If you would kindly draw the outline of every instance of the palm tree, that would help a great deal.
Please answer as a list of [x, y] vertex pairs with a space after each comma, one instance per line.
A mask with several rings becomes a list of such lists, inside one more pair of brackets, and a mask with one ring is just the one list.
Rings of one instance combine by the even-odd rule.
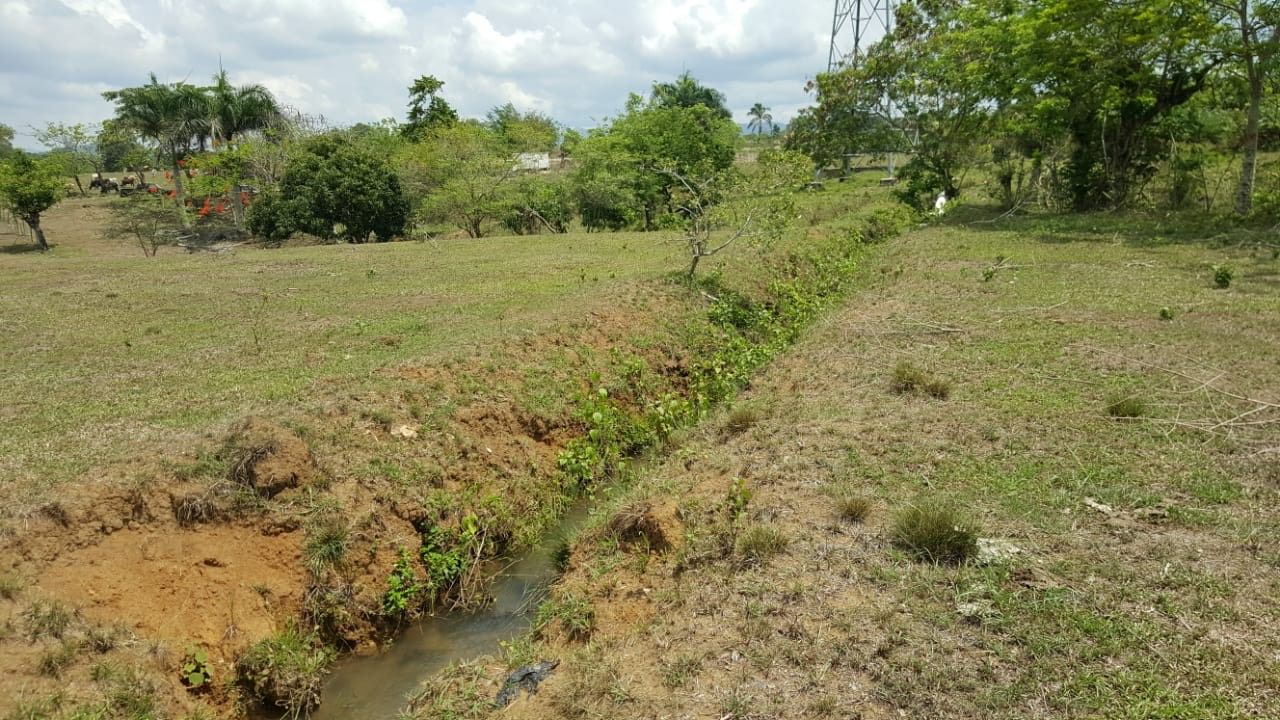
[[183, 83], [161, 84], [152, 72], [148, 85], [105, 92], [102, 97], [116, 103], [117, 120], [143, 137], [155, 141], [173, 173], [178, 204], [182, 205], [184, 193], [179, 161], [189, 153], [193, 145], [209, 135], [209, 100], [205, 89]]
[[773, 119], [770, 113], [770, 108], [766, 107], [761, 103], [756, 102], [748, 112], [748, 115], [751, 119], [748, 124], [748, 130], [754, 130], [757, 135], [762, 134], [765, 126], [768, 125], [772, 130], [773, 124]]
[[270, 91], [260, 84], [233, 86], [229, 81], [225, 70], [221, 70], [214, 78], [214, 84], [210, 89], [211, 111], [210, 130], [215, 144], [233, 147], [236, 137], [250, 131], [267, 129], [281, 116], [280, 107]]
[[[275, 124], [281, 116], [281, 110], [273, 95], [264, 86], [257, 84], [232, 86], [224, 69], [214, 76], [214, 84], [209, 90], [210, 119], [209, 128], [215, 146], [233, 150], [237, 138], [247, 132], [265, 129]], [[237, 179], [231, 190], [231, 204], [233, 217], [237, 227], [243, 227], [243, 205]]]

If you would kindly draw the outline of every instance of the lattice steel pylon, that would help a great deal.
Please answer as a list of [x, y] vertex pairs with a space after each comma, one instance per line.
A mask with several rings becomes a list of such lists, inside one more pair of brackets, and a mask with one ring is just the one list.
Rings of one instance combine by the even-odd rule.
[[866, 51], [870, 45], [891, 32], [899, 0], [835, 0], [828, 65], [828, 72], [856, 62]]

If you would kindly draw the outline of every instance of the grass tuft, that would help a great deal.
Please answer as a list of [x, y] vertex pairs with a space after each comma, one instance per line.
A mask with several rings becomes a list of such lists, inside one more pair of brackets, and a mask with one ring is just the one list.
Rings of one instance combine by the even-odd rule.
[[76, 619], [76, 611], [61, 602], [53, 601], [36, 600], [22, 614], [27, 636], [32, 642], [45, 637], [49, 637], [61, 640]]
[[837, 516], [842, 520], [853, 523], [863, 522], [870, 513], [872, 506], [872, 501], [864, 496], [846, 493], [838, 496], [835, 503]]
[[731, 410], [728, 416], [725, 427], [731, 434], [741, 434], [757, 424], [763, 419], [763, 415], [758, 408], [751, 405], [738, 405]]
[[1130, 396], [1114, 400], [1107, 405], [1107, 414], [1114, 418], [1128, 419], [1145, 417], [1148, 413], [1148, 408], [1146, 402], [1138, 397]]
[[906, 550], [919, 559], [937, 563], [962, 564], [977, 553], [977, 529], [951, 505], [937, 501], [927, 501], [911, 505], [897, 515], [892, 528], [892, 538], [895, 544]]
[[558, 624], [571, 640], [584, 640], [589, 637], [595, 627], [594, 607], [588, 598], [572, 593], [564, 593], [546, 600], [539, 606], [534, 626], [540, 635], [553, 624]]
[[774, 555], [784, 552], [789, 544], [789, 540], [783, 532], [773, 527], [762, 525], [754, 525], [747, 528], [739, 534], [734, 544], [734, 552], [743, 563], [751, 565], [761, 564]]
[[333, 513], [324, 513], [309, 524], [303, 554], [305, 564], [315, 578], [323, 578], [341, 568], [350, 545], [350, 531], [342, 517]]
[[44, 652], [40, 657], [38, 663], [38, 669], [41, 674], [49, 677], [58, 678], [69, 666], [73, 664], [80, 649], [79, 643], [68, 640], [64, 640], [57, 645]]
[[907, 394], [924, 395], [944, 401], [950, 397], [951, 389], [950, 383], [931, 374], [909, 362], [905, 361], [900, 363], [895, 367], [891, 381], [891, 389], [897, 394]]

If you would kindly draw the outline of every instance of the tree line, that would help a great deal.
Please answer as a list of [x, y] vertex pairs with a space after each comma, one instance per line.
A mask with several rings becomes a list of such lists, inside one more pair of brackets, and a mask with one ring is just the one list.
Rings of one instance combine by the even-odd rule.
[[[1280, 3], [1270, 0], [914, 0], [900, 5], [892, 33], [847, 66], [816, 77], [816, 104], [793, 122], [788, 143], [824, 162], [852, 152], [902, 152], [910, 156], [901, 173], [903, 198], [922, 208], [938, 193], [956, 196], [968, 171], [986, 164], [997, 179], [997, 196], [1008, 208], [1028, 203], [1078, 210], [1117, 208], [1159, 200], [1177, 208], [1195, 199], [1213, 204], [1202, 186], [1207, 168], [1231, 160], [1236, 168], [1233, 209], [1247, 217], [1260, 196], [1273, 208], [1277, 192], [1272, 171], [1261, 194], [1257, 185], [1260, 150], [1280, 146], [1280, 107], [1272, 94], [1278, 78]], [[1154, 197], [1153, 180], [1163, 172], [1163, 198]]]
[[[121, 220], [114, 227], [137, 237], [147, 253], [193, 227], [224, 222], [275, 243], [301, 233], [332, 241], [384, 241], [414, 233], [436, 233], [452, 226], [475, 239], [498, 229], [516, 233], [565, 232], [576, 222], [588, 231], [690, 227], [711, 196], [690, 199], [691, 188], [708, 193], [745, 185], [733, 167], [740, 132], [722, 94], [686, 72], [671, 81], [654, 83], [647, 94], [630, 94], [621, 112], [585, 134], [563, 126], [544, 114], [503, 104], [480, 119], [462, 119], [444, 95], [445, 82], [426, 74], [409, 85], [406, 117], [333, 129], [322, 120], [285, 109], [262, 85], [233, 85], [221, 71], [210, 84], [162, 83], [153, 74], [145, 84], [103, 93], [115, 106], [115, 116], [98, 126], [49, 124], [36, 135], [51, 151], [41, 158], [24, 156], [3, 165], [15, 214], [33, 222], [66, 191], [85, 193], [81, 173], [127, 170], [144, 182], [152, 165], [164, 169], [168, 186], [162, 194], [142, 193], [112, 207]], [[756, 134], [773, 125], [769, 109], [757, 102], [749, 114]], [[553, 160], [555, 172], [527, 172], [528, 154]], [[12, 132], [0, 136], [0, 149], [7, 148]]]

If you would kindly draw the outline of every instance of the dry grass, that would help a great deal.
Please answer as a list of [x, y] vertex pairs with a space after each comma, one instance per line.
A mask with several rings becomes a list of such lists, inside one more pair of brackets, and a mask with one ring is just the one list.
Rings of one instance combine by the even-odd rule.
[[[573, 715], [634, 719], [654, 717], [943, 717], [967, 720], [1092, 717], [1225, 719], [1280, 716], [1274, 681], [1280, 671], [1280, 552], [1266, 539], [1280, 532], [1280, 492], [1273, 461], [1275, 411], [1232, 397], [1275, 399], [1280, 387], [1266, 359], [1279, 353], [1280, 319], [1271, 309], [1280, 280], [1280, 263], [1230, 246], [1210, 247], [1126, 217], [1092, 216], [929, 228], [866, 261], [868, 290], [757, 379], [745, 400], [775, 408], [744, 434], [702, 430], [638, 484], [680, 498], [687, 550], [640, 565], [614, 554], [577, 554], [564, 582], [592, 595], [597, 621], [589, 652], [569, 656], [540, 694], [503, 712], [507, 720]], [[965, 403], [886, 403], [884, 357], [925, 358], [932, 371], [965, 381]], [[733, 532], [726, 516], [725, 482], [743, 477], [752, 489], [747, 521], [788, 538], [787, 551], [750, 565], [716, 543]], [[1098, 409], [1130, 395], [1161, 411], [1138, 422], [1116, 423]], [[1238, 273], [1228, 293], [1205, 283], [1202, 269], [1227, 255]], [[843, 512], [846, 495], [887, 507], [857, 523], [823, 521]], [[980, 519], [984, 533], [1008, 548], [996, 561], [973, 555], [977, 534], [964, 518]], [[981, 268], [997, 255], [1019, 257], [1018, 267], [1002, 269], [999, 283], [981, 283]], [[623, 669], [629, 701], [614, 702], [605, 668]], [[1162, 322], [1152, 299], [1180, 309], [1177, 323]], [[1254, 409], [1255, 424], [1223, 423]]]

